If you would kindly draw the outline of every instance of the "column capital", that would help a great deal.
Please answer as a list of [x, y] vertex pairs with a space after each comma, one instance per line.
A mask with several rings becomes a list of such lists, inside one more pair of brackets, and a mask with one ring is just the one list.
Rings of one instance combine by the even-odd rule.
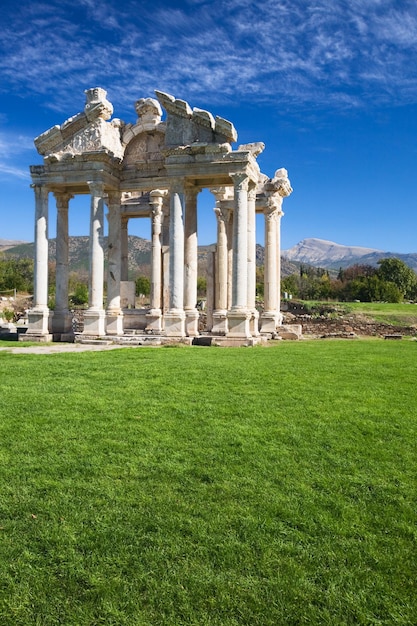
[[157, 189], [150, 192], [149, 196], [150, 196], [149, 202], [151, 209], [153, 215], [162, 213], [162, 208], [165, 200], [168, 194], [167, 190], [161, 190]]
[[268, 202], [266, 208], [265, 206], [264, 213], [265, 219], [269, 220], [276, 219], [283, 216], [284, 214], [282, 210], [282, 204], [283, 198], [279, 196], [273, 196], [268, 198]]
[[67, 191], [54, 191], [53, 194], [56, 200], [56, 205], [58, 209], [66, 209], [68, 208], [68, 204], [71, 199], [75, 196]]
[[229, 200], [233, 200], [233, 187], [231, 186], [223, 186], [225, 187], [221, 187], [210, 189], [210, 191], [215, 197], [217, 202]]
[[184, 193], [185, 182], [184, 178], [180, 177], [170, 178], [170, 192], [173, 193]]
[[151, 191], [150, 191], [149, 195], [151, 199], [151, 200], [156, 199], [161, 199], [161, 200], [167, 196], [168, 194], [168, 190], [164, 189], [155, 189]]
[[202, 188], [196, 185], [192, 182], [185, 181], [184, 188], [185, 193], [189, 196], [192, 195], [192, 196], [196, 196], [201, 192]]
[[235, 189], [243, 190], [248, 191], [249, 187], [249, 179], [248, 175], [244, 172], [237, 172], [239, 173], [230, 174], [230, 176], [233, 181]]
[[91, 194], [96, 195], [104, 195], [104, 183], [99, 181], [87, 181]]
[[45, 198], [47, 197], [49, 193], [49, 189], [48, 188], [45, 184], [38, 183], [34, 183], [29, 186], [34, 190], [35, 196], [36, 198], [40, 198], [44, 197]]
[[121, 203], [121, 192], [119, 191], [112, 190], [107, 193], [107, 204], [109, 207], [115, 205], [120, 205]]
[[227, 224], [230, 219], [231, 213], [231, 209], [228, 207], [222, 206], [220, 203], [220, 206], [216, 206], [214, 209], [215, 214], [218, 221], [219, 222], [223, 222], [221, 223]]
[[279, 194], [282, 198], [287, 197], [291, 194], [293, 190], [288, 176], [287, 169], [281, 168], [275, 172], [274, 178], [265, 183], [265, 190], [274, 194]]

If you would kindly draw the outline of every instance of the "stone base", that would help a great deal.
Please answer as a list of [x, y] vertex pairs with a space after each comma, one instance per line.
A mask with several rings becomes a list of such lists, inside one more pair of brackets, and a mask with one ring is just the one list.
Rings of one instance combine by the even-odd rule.
[[165, 335], [168, 337], [186, 337], [185, 328], [185, 314], [183, 310], [172, 310], [165, 313], [164, 317], [165, 331]]
[[285, 325], [279, 326], [276, 333], [279, 338], [286, 340], [298, 340], [302, 338], [302, 325], [292, 324], [294, 325]]
[[106, 313], [106, 334], [111, 335], [119, 336], [123, 335], [124, 331], [123, 326], [123, 315], [121, 311], [109, 311], [109, 309]]
[[251, 316], [249, 324], [250, 330], [251, 335], [255, 337], [259, 336], [260, 332], [259, 331], [259, 312], [255, 309], [251, 311]]
[[44, 343], [48, 343], [53, 341], [53, 335], [48, 333], [49, 334], [39, 335], [41, 334], [31, 333], [27, 332], [27, 333], [18, 335], [18, 341], [26, 341]]
[[65, 333], [55, 333], [55, 331], [52, 335], [52, 341], [55, 342], [74, 343], [75, 339], [75, 335], [73, 332]]
[[260, 330], [261, 334], [272, 334], [276, 333], [277, 329], [282, 323], [282, 313], [275, 311], [265, 311], [261, 316], [261, 326]]
[[228, 327], [227, 312], [226, 310], [215, 310], [213, 313], [213, 323], [211, 331], [213, 335], [226, 335], [228, 331]]
[[162, 331], [162, 316], [161, 309], [151, 309], [146, 315], [146, 323], [145, 332], [155, 334], [160, 334]]
[[49, 330], [49, 308], [43, 309], [33, 309], [28, 311], [28, 329], [23, 338], [23, 335], [19, 340], [46, 342], [52, 341], [52, 335]]
[[72, 333], [72, 314], [68, 310], [58, 311], [54, 310], [56, 311], [50, 312], [50, 326], [53, 334], [65, 334]]
[[199, 335], [199, 313], [197, 309], [190, 310], [186, 310], [185, 313], [186, 318], [185, 321], [185, 325], [186, 335], [190, 337], [195, 337]]
[[263, 337], [259, 336], [260, 337], [243, 338], [223, 337], [217, 336], [211, 338], [210, 345], [220, 347], [252, 347], [258, 345], [266, 345], [267, 339]]
[[106, 335], [105, 328], [105, 311], [101, 309], [102, 310], [86, 310], [84, 314], [84, 326], [83, 335], [94, 336], [100, 337]]
[[252, 339], [252, 336], [250, 332], [250, 326], [251, 312], [247, 310], [238, 310], [234, 311], [229, 311], [227, 316], [228, 324], [228, 328], [227, 337], [230, 338], [248, 339]]

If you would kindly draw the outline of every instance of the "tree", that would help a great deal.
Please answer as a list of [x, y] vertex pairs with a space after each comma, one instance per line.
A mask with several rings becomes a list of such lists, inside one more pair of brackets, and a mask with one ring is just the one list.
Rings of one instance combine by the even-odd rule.
[[33, 281], [34, 263], [32, 259], [27, 259], [3, 258], [0, 258], [0, 291], [13, 290], [31, 292], [33, 291]]
[[206, 296], [207, 290], [207, 281], [205, 277], [200, 275], [197, 279], [197, 296], [202, 297]]
[[399, 259], [394, 257], [395, 258], [385, 258], [378, 261], [379, 266], [378, 273], [379, 278], [385, 282], [394, 283], [404, 298], [407, 295], [412, 295], [415, 293], [417, 282], [417, 277], [414, 271], [405, 263]]
[[139, 296], [148, 296], [150, 293], [151, 287], [149, 278], [145, 276], [140, 276], [136, 279], [135, 283], [135, 287], [136, 295]]

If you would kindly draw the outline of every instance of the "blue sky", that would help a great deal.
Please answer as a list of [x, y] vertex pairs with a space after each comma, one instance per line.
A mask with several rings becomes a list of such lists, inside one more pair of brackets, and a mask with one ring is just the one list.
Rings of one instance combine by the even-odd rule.
[[[417, 252], [417, 2], [413, 0], [186, 0], [180, 1], [136, 0], [3, 0], [0, 39], [0, 239], [33, 240], [34, 199], [30, 186], [29, 165], [43, 163], [33, 145], [33, 137], [84, 109], [84, 89], [100, 86], [106, 89], [116, 115], [126, 122], [135, 122], [134, 101], [152, 95], [155, 88], [233, 121], [238, 133], [238, 142], [263, 141], [267, 146], [258, 160], [262, 171], [270, 177], [279, 167], [287, 167], [294, 191], [283, 203], [282, 246], [288, 248], [307, 237], [316, 237], [347, 245], [356, 245], [397, 252]], [[199, 204], [199, 243], [214, 242], [215, 227], [211, 195], [204, 193]], [[88, 235], [88, 198], [82, 197], [70, 204], [70, 235]], [[130, 228], [131, 234], [149, 235], [144, 220]], [[51, 237], [54, 233], [54, 203], [51, 197]]]

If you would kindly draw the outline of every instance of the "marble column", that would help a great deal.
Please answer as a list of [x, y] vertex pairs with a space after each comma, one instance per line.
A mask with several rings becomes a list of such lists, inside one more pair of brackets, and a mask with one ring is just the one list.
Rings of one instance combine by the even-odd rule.
[[251, 314], [250, 323], [250, 331], [253, 336], [258, 336], [259, 332], [258, 327], [259, 313], [256, 307], [256, 186], [252, 181], [249, 186], [248, 195], [248, 239], [247, 276], [247, 307]]
[[56, 246], [56, 281], [55, 308], [52, 319], [52, 328], [54, 336], [58, 335], [57, 339], [66, 341], [73, 339], [72, 320], [72, 316], [69, 311], [68, 304], [69, 288], [69, 242], [68, 219], [68, 212], [69, 202], [73, 195], [66, 192], [55, 192], [57, 211]]
[[278, 208], [275, 203], [269, 206], [264, 212], [265, 220], [265, 253], [264, 288], [264, 311], [262, 314], [261, 333], [266, 334], [275, 333], [277, 322], [277, 308], [278, 304], [277, 295], [277, 288], [278, 280], [277, 273], [278, 269], [277, 252], [277, 240]]
[[234, 183], [234, 211], [233, 234], [232, 304], [231, 308], [228, 314], [228, 331], [227, 336], [234, 338], [251, 338], [249, 320], [250, 322], [251, 315], [247, 307], [247, 278], [248, 274], [247, 270], [248, 250], [248, 195], [249, 179], [244, 173], [231, 176]]
[[161, 309], [162, 293], [162, 235], [163, 213], [163, 203], [166, 192], [159, 190], [155, 190], [150, 193], [151, 217], [151, 280], [150, 309], [146, 315], [147, 321], [146, 331], [152, 333], [160, 334], [162, 330], [162, 313]]
[[48, 341], [52, 340], [52, 336], [49, 332], [48, 283], [48, 195], [49, 191], [47, 187], [43, 185], [34, 184], [32, 187], [35, 193], [35, 247], [34, 270], [34, 291], [33, 306], [28, 315], [28, 329], [25, 337], [29, 338], [36, 341]]
[[170, 196], [166, 195], [164, 198], [162, 208], [163, 217], [162, 224], [162, 232], [161, 236], [162, 242], [162, 312], [163, 316], [162, 325], [164, 330], [164, 314], [169, 310], [170, 300], [169, 278], [170, 274], [169, 249], [170, 214]]
[[121, 214], [121, 196], [119, 191], [110, 191], [108, 195], [107, 203], [108, 207], [108, 260], [107, 283], [106, 334], [119, 336], [123, 334], [123, 313], [121, 307], [121, 277], [122, 273]]
[[92, 182], [89, 184], [91, 195], [90, 226], [89, 257], [89, 306], [84, 315], [84, 330], [82, 334], [96, 336], [105, 336], [105, 312], [103, 308], [104, 274], [104, 248], [103, 244], [104, 234], [104, 186], [102, 183]]
[[186, 319], [185, 326], [187, 336], [199, 336], [199, 313], [196, 307], [197, 301], [198, 256], [197, 227], [197, 197], [200, 189], [192, 185], [186, 185], [185, 190], [184, 258], [184, 307]]
[[281, 220], [284, 214], [281, 208], [278, 210], [277, 219], [276, 235], [277, 237], [276, 245], [277, 255], [277, 281], [276, 285], [277, 299], [277, 306], [276, 310], [277, 314], [277, 324], [278, 326], [282, 324], [283, 316], [280, 309], [281, 301]]
[[213, 321], [212, 334], [226, 335], [228, 330], [227, 320], [228, 298], [228, 248], [227, 227], [230, 217], [230, 210], [222, 205], [222, 201], [220, 200], [214, 210], [217, 218], [217, 239], [215, 283], [215, 305], [213, 315]]
[[120, 234], [121, 241], [121, 281], [128, 281], [128, 222], [129, 218], [125, 216], [121, 216], [121, 236]]
[[169, 300], [169, 308], [165, 315], [165, 331], [167, 336], [178, 337], [185, 337], [184, 288], [184, 230], [185, 202], [184, 185], [182, 179], [177, 179], [172, 182], [170, 192], [170, 219], [169, 242], [169, 285], [170, 289]]

